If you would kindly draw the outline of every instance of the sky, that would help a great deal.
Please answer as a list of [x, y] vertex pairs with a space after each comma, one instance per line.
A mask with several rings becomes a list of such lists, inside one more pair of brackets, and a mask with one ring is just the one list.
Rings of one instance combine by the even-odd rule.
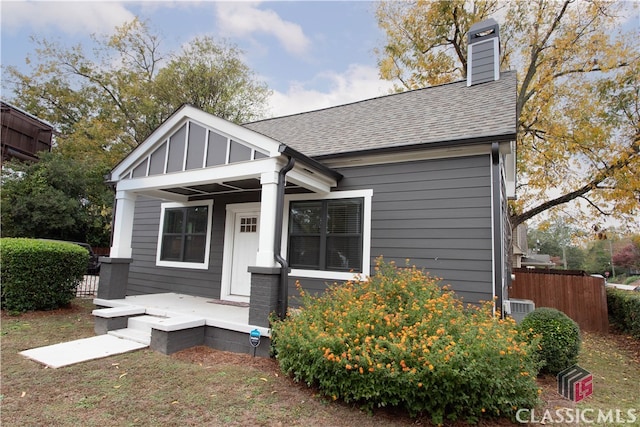
[[[270, 116], [278, 116], [332, 106], [383, 95], [389, 92], [393, 84], [379, 79], [374, 48], [384, 45], [384, 36], [375, 19], [375, 3], [368, 1], [281, 1], [275, 2], [245, 1], [226, 2], [212, 1], [189, 2], [185, 1], [116, 1], [34, 2], [2, 0], [0, 4], [0, 51], [2, 64], [15, 66], [24, 71], [28, 70], [25, 61], [27, 54], [33, 54], [35, 46], [30, 40], [32, 35], [69, 46], [86, 42], [91, 34], [109, 34], [117, 27], [138, 17], [162, 36], [162, 50], [178, 52], [181, 46], [197, 36], [212, 36], [217, 39], [226, 39], [244, 51], [243, 61], [274, 92], [269, 101]], [[2, 99], [12, 97], [3, 86]]]

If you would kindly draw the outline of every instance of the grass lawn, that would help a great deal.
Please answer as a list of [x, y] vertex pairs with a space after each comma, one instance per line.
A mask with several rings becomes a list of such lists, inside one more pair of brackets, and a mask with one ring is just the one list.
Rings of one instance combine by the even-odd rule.
[[[1, 337], [1, 425], [6, 426], [214, 426], [218, 425], [313, 426], [387, 426], [430, 425], [424, 419], [413, 420], [401, 414], [385, 411], [369, 415], [352, 406], [328, 401], [313, 390], [293, 382], [279, 373], [276, 361], [223, 352], [200, 347], [166, 356], [147, 349], [57, 369], [48, 369], [17, 354], [23, 350], [94, 335], [91, 300], [76, 299], [69, 309], [25, 314], [13, 317], [2, 314]], [[579, 364], [594, 374], [594, 396], [578, 404], [577, 408], [614, 409], [638, 409], [638, 420], [636, 425], [640, 425], [640, 354], [638, 343], [622, 336], [604, 336], [585, 334]], [[545, 408], [554, 411], [558, 407], [577, 407], [556, 394], [555, 378], [541, 378]], [[508, 420], [485, 421], [482, 425], [512, 425]]]

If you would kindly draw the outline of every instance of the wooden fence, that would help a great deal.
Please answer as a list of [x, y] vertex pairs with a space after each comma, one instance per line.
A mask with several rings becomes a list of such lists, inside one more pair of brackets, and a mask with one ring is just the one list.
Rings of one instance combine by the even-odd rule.
[[567, 274], [560, 270], [552, 271], [543, 271], [515, 269], [515, 279], [509, 289], [509, 298], [528, 299], [534, 301], [536, 307], [552, 307], [561, 311], [577, 322], [581, 329], [595, 332], [608, 333], [609, 327], [605, 286], [603, 279], [584, 275], [572, 274]]

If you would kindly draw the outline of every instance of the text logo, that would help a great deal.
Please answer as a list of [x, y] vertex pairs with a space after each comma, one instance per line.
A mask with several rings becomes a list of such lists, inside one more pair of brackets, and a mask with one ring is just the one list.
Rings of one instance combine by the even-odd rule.
[[562, 396], [575, 402], [579, 402], [592, 394], [593, 390], [593, 377], [591, 373], [577, 365], [575, 365], [562, 371], [557, 375], [558, 391]]

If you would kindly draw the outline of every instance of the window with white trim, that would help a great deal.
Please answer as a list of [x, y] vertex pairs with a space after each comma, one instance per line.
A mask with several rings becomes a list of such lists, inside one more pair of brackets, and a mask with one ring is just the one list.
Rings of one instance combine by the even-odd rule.
[[208, 268], [212, 202], [199, 202], [186, 204], [172, 203], [166, 203], [162, 205], [162, 209], [157, 256], [157, 265], [171, 267]]
[[347, 198], [343, 199], [309, 200], [291, 201], [289, 208], [289, 229], [288, 258], [291, 267], [295, 269], [352, 272], [358, 273], [362, 272], [363, 259], [363, 236], [364, 198]]

